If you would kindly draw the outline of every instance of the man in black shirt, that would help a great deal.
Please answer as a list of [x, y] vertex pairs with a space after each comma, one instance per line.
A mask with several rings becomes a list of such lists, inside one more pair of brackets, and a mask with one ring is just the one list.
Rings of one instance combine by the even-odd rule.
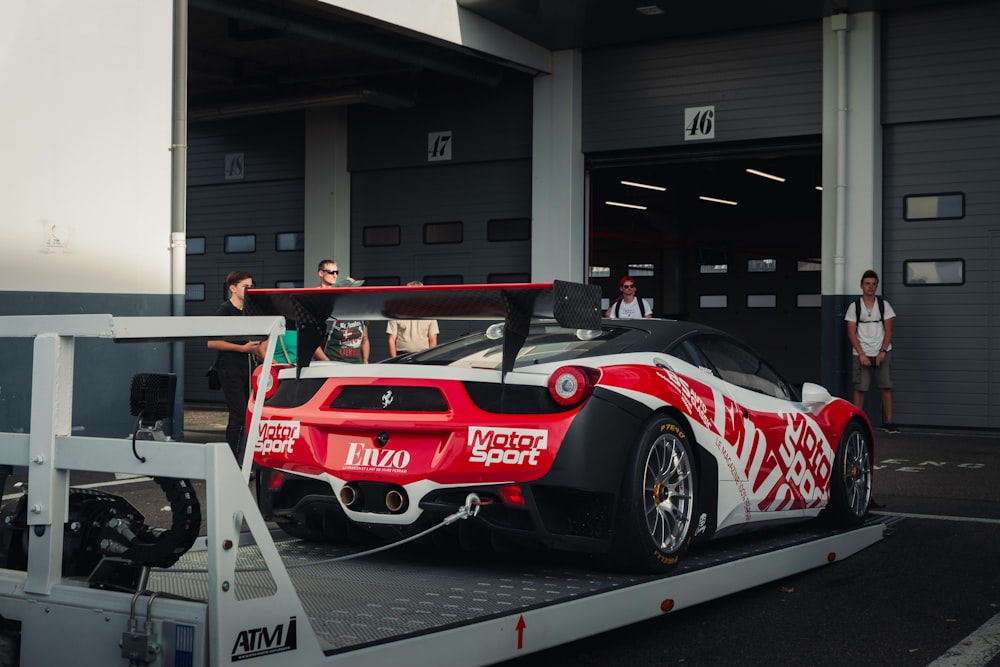
[[[257, 355], [260, 341], [209, 340], [208, 347], [218, 351], [215, 367], [218, 371], [221, 387], [229, 413], [226, 431], [226, 439], [238, 462], [242, 463], [243, 451], [246, 442], [245, 433], [246, 412], [249, 399], [249, 385], [252, 362], [252, 355]], [[229, 273], [226, 282], [229, 298], [220, 305], [215, 314], [219, 316], [242, 316], [246, 288], [252, 286], [253, 278], [249, 272], [236, 270]]]

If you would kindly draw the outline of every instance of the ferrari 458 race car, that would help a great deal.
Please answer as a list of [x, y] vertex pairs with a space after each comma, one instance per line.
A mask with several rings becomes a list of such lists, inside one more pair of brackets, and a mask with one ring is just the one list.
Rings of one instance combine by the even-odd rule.
[[[476, 517], [448, 526], [460, 543], [533, 546], [602, 555], [616, 568], [662, 573], [675, 565], [692, 543], [776, 523], [823, 517], [840, 526], [858, 524], [867, 511], [872, 493], [873, 433], [864, 412], [808, 382], [798, 392], [752, 351], [728, 334], [690, 322], [663, 320], [601, 320], [597, 287], [559, 282], [548, 284], [247, 291], [247, 314], [281, 314], [298, 324], [299, 367], [263, 366], [255, 377], [255, 391], [267, 391], [258, 421], [249, 419], [263, 513], [291, 535], [312, 540], [344, 540], [355, 534], [392, 541], [429, 530], [473, 498]], [[481, 331], [422, 352], [371, 365], [308, 361], [330, 316], [371, 319], [423, 317], [502, 320]]]

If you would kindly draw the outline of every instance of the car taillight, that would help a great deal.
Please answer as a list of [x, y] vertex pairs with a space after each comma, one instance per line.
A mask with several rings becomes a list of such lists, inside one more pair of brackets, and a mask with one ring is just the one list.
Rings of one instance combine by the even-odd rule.
[[269, 375], [261, 379], [263, 369], [262, 365], [257, 367], [254, 372], [251, 379], [251, 389], [253, 394], [256, 394], [259, 389], [263, 389], [265, 393], [265, 399], [269, 399], [273, 396], [277, 389], [279, 382], [278, 374], [280, 369], [286, 366], [272, 364]]
[[565, 366], [556, 370], [549, 379], [548, 386], [550, 394], [557, 403], [564, 406], [573, 406], [583, 401], [591, 392], [599, 376], [598, 372], [593, 369], [571, 366]]

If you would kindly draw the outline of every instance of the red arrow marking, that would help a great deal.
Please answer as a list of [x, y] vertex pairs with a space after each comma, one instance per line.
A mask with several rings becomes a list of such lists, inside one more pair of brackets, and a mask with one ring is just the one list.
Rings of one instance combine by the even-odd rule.
[[526, 624], [524, 620], [523, 615], [520, 615], [518, 621], [516, 625], [516, 629], [518, 633], [518, 642], [517, 649], [520, 650], [523, 648], [523, 635]]

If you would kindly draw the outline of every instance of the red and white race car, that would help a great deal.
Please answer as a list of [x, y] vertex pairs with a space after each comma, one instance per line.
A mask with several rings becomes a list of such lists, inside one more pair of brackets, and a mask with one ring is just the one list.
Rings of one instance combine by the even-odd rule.
[[525, 545], [605, 555], [614, 567], [651, 572], [669, 571], [692, 543], [763, 526], [824, 516], [839, 526], [858, 524], [869, 509], [873, 477], [873, 432], [864, 412], [809, 382], [798, 392], [752, 351], [728, 334], [690, 322], [663, 320], [601, 320], [597, 287], [558, 282], [547, 284], [247, 291], [247, 314], [280, 314], [297, 323], [300, 350], [314, 350], [329, 316], [370, 319], [423, 317], [502, 320], [482, 331], [422, 352], [371, 365], [318, 362], [272, 368], [265, 384], [268, 395], [257, 423], [250, 419], [262, 512], [292, 536], [315, 540], [345, 540], [356, 534], [398, 540], [432, 528], [473, 498], [479, 514], [449, 526], [463, 544]]

